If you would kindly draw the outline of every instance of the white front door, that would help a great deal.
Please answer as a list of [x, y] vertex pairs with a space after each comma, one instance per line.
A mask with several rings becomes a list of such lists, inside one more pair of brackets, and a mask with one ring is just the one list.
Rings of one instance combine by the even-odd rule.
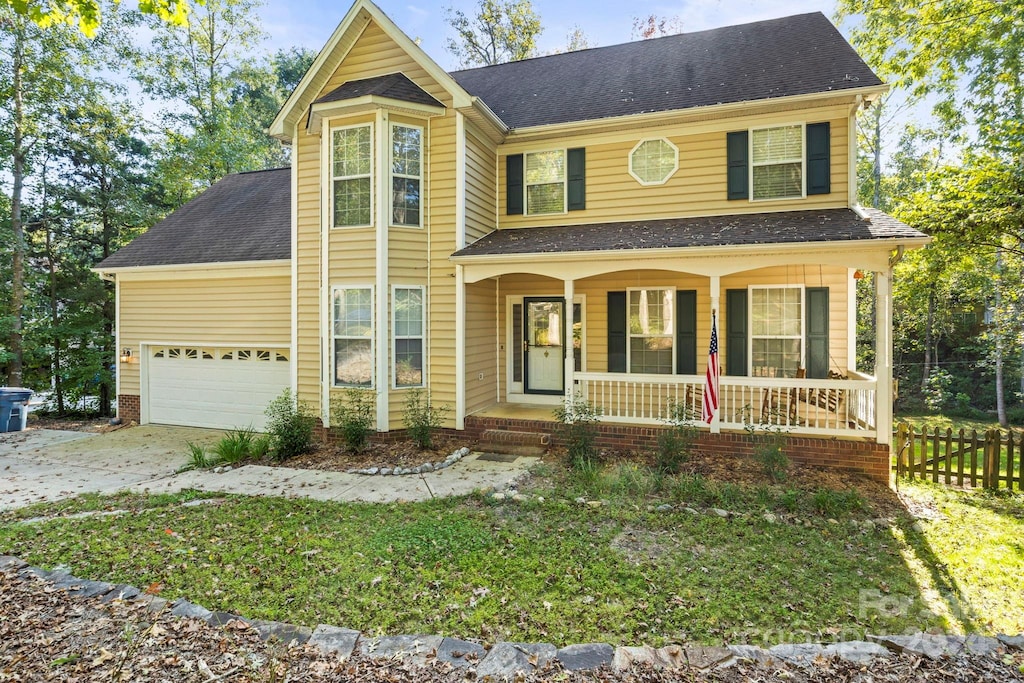
[[565, 349], [564, 298], [524, 298], [524, 345], [525, 355], [524, 392], [538, 394], [564, 394], [564, 360]]

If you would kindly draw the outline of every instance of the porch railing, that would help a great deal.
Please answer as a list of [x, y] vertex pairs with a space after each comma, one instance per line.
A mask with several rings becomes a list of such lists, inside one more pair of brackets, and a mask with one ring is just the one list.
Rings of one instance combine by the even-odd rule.
[[[780, 426], [796, 434], [871, 437], [876, 436], [875, 415], [876, 381], [861, 374], [858, 379], [808, 379], [798, 378], [721, 377], [719, 386], [720, 426], [727, 429], [742, 429], [751, 424], [771, 424]], [[699, 421], [703, 396], [704, 377], [696, 375], [643, 375], [620, 373], [575, 373], [580, 392], [586, 399], [601, 409], [603, 421], [639, 424], [663, 424], [674, 403], [685, 406], [689, 414]]]

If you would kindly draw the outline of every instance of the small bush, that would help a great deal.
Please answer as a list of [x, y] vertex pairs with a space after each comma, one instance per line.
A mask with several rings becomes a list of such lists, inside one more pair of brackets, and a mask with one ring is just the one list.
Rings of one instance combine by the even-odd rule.
[[693, 422], [689, 408], [683, 404], [673, 402], [670, 406], [668, 417], [662, 420], [668, 424], [667, 428], [658, 435], [655, 457], [655, 469], [662, 474], [675, 474], [679, 472], [684, 464], [689, 461], [691, 455], [699, 434], [699, 430]]
[[347, 450], [357, 453], [365, 449], [367, 445], [374, 426], [375, 418], [375, 405], [374, 394], [369, 391], [357, 389], [347, 389], [344, 393], [344, 398], [338, 397], [332, 400], [331, 414]]
[[840, 491], [825, 489], [818, 489], [812, 497], [812, 506], [821, 514], [834, 517], [857, 510], [864, 509], [864, 500], [856, 490]]
[[764, 473], [770, 480], [777, 483], [785, 480], [788, 471], [789, 461], [784, 451], [789, 437], [788, 430], [781, 426], [769, 422], [760, 424], [746, 423], [745, 429], [753, 441], [753, 458], [761, 464]]
[[785, 510], [790, 513], [795, 512], [799, 509], [800, 505], [801, 495], [799, 491], [792, 489], [788, 489], [779, 496], [778, 504]]
[[259, 434], [252, 442], [250, 449], [250, 453], [251, 457], [257, 460], [262, 459], [269, 455], [273, 449], [273, 439], [271, 435], [267, 434]]
[[577, 394], [568, 405], [561, 405], [553, 412], [560, 425], [558, 429], [560, 438], [566, 443], [569, 467], [574, 470], [593, 465], [598, 462], [598, 453], [596, 447], [597, 427], [601, 414], [601, 409]]
[[444, 417], [449, 410], [448, 406], [434, 407], [431, 403], [429, 393], [415, 388], [409, 392], [405, 407], [404, 422], [410, 439], [414, 441], [420, 449], [432, 448], [434, 432], [442, 426]]
[[287, 389], [270, 403], [265, 412], [268, 418], [267, 432], [272, 438], [274, 458], [280, 461], [311, 451], [313, 444], [313, 432], [316, 420], [307, 406], [298, 402], [289, 389]]
[[205, 469], [211, 467], [215, 464], [210, 458], [206, 450], [205, 446], [191, 442], [187, 442], [187, 448], [189, 452], [189, 466], [185, 469]]
[[232, 464], [245, 460], [253, 455], [253, 447], [258, 434], [250, 427], [229, 432], [219, 442], [213, 446], [213, 451], [217, 458], [215, 464], [225, 463]]

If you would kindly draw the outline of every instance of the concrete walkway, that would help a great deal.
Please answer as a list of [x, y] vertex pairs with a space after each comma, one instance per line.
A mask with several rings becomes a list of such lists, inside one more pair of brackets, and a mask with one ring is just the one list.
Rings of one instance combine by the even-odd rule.
[[18, 508], [35, 502], [60, 500], [91, 492], [107, 494], [123, 490], [153, 493], [170, 493], [192, 488], [210, 492], [380, 503], [428, 500], [435, 497], [464, 495], [480, 489], [503, 487], [510, 481], [524, 474], [537, 458], [521, 457], [510, 463], [482, 460], [474, 452], [454, 465], [438, 472], [398, 476], [369, 476], [311, 470], [246, 465], [218, 475], [209, 470], [175, 473], [188, 462], [186, 442], [211, 445], [222, 436], [221, 431], [145, 425], [102, 434], [48, 430], [34, 430], [0, 435], [0, 510]]

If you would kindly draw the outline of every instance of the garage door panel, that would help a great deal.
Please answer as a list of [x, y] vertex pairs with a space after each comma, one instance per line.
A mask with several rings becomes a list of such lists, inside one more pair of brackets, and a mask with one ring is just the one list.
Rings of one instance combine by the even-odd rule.
[[153, 423], [182, 425], [228, 429], [250, 427], [263, 431], [266, 425], [265, 408], [290, 384], [290, 355], [287, 349], [263, 348], [217, 348], [185, 345], [172, 347], [153, 347], [148, 355], [148, 420]]

